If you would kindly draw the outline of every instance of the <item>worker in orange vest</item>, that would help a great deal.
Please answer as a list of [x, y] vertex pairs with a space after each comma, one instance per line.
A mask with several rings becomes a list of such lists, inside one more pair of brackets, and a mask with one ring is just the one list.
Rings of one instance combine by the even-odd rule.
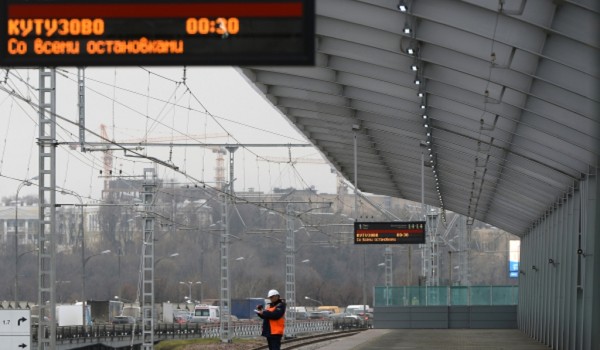
[[256, 312], [263, 321], [262, 336], [266, 337], [269, 350], [280, 350], [282, 338], [284, 334], [284, 325], [285, 321], [284, 317], [286, 308], [285, 300], [281, 299], [278, 291], [274, 289], [268, 291], [268, 298], [270, 299], [270, 303], [263, 310], [262, 305], [257, 306]]

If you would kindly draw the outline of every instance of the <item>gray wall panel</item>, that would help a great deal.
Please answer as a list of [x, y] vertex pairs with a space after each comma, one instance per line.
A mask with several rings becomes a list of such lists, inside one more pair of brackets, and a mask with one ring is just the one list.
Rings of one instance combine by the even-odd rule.
[[[592, 215], [595, 221], [592, 225], [593, 230], [596, 232], [592, 248], [594, 252], [593, 263], [590, 263], [592, 271], [595, 271], [595, 275], [592, 288], [593, 292], [596, 297], [593, 301], [592, 313], [591, 328], [596, 330], [600, 329], [600, 277], [597, 276], [600, 274], [600, 206], [600, 181], [598, 178], [598, 173], [599, 169], [596, 169], [596, 189], [595, 193], [596, 207], [595, 215]], [[591, 340], [592, 348], [600, 348], [600, 331], [595, 331], [592, 336]], [[598, 162], [600, 165], [600, 155], [598, 158]]]
[[541, 216], [522, 239], [521, 248], [521, 271], [519, 281], [518, 327], [530, 336], [557, 350], [593, 350], [600, 349], [598, 342], [600, 323], [600, 280], [598, 256], [600, 252], [599, 195], [597, 169], [593, 168], [582, 180], [578, 182]]
[[427, 329], [466, 328], [489, 329], [512, 329], [517, 328], [517, 306], [477, 306], [441, 307], [433, 306], [431, 307], [375, 307], [374, 312], [374, 328], [381, 328], [399, 329], [406, 328], [415, 329], [422, 328]]

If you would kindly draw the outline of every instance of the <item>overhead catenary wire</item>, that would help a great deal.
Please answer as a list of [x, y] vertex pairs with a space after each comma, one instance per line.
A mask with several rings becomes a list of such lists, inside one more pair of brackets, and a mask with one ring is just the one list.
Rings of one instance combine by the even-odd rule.
[[[119, 143], [108, 139], [88, 128], [83, 128], [88, 132], [106, 142], [116, 147], [133, 154], [138, 157], [152, 160], [156, 162], [162, 163], [163, 166], [170, 167], [176, 172], [195, 182], [203, 185], [221, 193], [227, 197], [249, 204], [254, 204], [244, 198], [238, 197], [215, 187], [192, 176], [180, 170], [168, 165], [167, 163], [158, 159], [139, 153], [138, 151], [132, 150], [120, 145]], [[0, 85], [0, 90], [12, 94], [21, 99], [35, 108], [41, 108], [37, 104], [32, 101], [27, 101], [24, 97], [17, 94], [13, 91], [8, 90]], [[72, 121], [59, 114], [55, 114], [56, 118], [68, 123], [79, 126], [78, 123]], [[275, 212], [279, 212], [277, 210], [269, 208], [260, 204], [255, 204], [258, 206], [262, 206]], [[285, 212], [281, 211], [280, 214], [285, 215]]]
[[[286, 138], [293, 141], [301, 142], [305, 142], [306, 140], [293, 137], [270, 130], [262, 128], [249, 124], [244, 123], [221, 116], [214, 114], [210, 114], [211, 117], [255, 130]], [[171, 103], [167, 100], [155, 97], [149, 95], [149, 90], [144, 94], [117, 85], [116, 89], [136, 95], [142, 96], [147, 98], [146, 105], [148, 109], [150, 99], [167, 104]], [[112, 85], [108, 83], [90, 77], [86, 77], [86, 81], [90, 81], [105, 85], [112, 87]], [[176, 80], [165, 78], [159, 74], [155, 74], [145, 68], [141, 67], [151, 75], [152, 74], [172, 82], [177, 82]], [[191, 111], [207, 115], [209, 114], [205, 111], [190, 107]], [[108, 98], [107, 96], [98, 92], [97, 90], [93, 89], [86, 84], [86, 88], [93, 92], [97, 93], [101, 96]], [[176, 107], [183, 108], [189, 108], [179, 104], [175, 104]], [[69, 75], [74, 75], [76, 74], [65, 70], [64, 72]], [[149, 115], [148, 111], [145, 115]], [[71, 80], [75, 81], [74, 78]]]
[[[34, 125], [38, 125], [37, 119], [30, 115], [27, 110], [25, 110], [18, 102], [17, 104], [19, 107], [33, 123]], [[68, 130], [58, 123], [57, 122], [57, 127], [71, 137], [72, 140], [75, 140], [77, 136], [72, 133], [72, 132]], [[66, 137], [62, 137], [60, 132], [61, 131], [57, 130], [57, 138], [60, 139], [66, 140]], [[79, 159], [82, 163], [89, 166], [89, 164], [86, 164], [86, 161], [82, 160], [78, 153], [77, 155], [76, 153], [75, 158]], [[26, 86], [28, 87], [27, 92], [35, 88], [31, 84], [27, 84]], [[94, 161], [91, 163], [94, 164], [97, 159], [95, 156], [90, 154], [88, 157], [91, 157]], [[129, 161], [131, 160], [121, 158], [117, 156], [114, 157], [122, 160]], [[20, 101], [24, 101], [26, 102], [32, 100], [26, 97], [26, 99]], [[23, 79], [20, 77], [15, 77], [23, 83], [25, 83], [19, 79]], [[35, 97], [35, 94], [31, 95]], [[98, 170], [99, 168], [95, 168]], [[14, 98], [14, 96], [11, 97]]]
[[[39, 106], [30, 99], [24, 97], [20, 94], [14, 91], [15, 90], [11, 91], [7, 89], [2, 90], [12, 95], [17, 97], [24, 102], [35, 108], [39, 108]], [[198, 183], [202, 183], [204, 187], [207, 186], [213, 190], [220, 192], [220, 190], [218, 190], [209, 185], [208, 185], [189, 175], [175, 169], [171, 168], [174, 171], [180, 173], [186, 177]], [[279, 211], [274, 208], [268, 207], [264, 205], [260, 204], [251, 203], [246, 201], [247, 204], [252, 204], [264, 207], [268, 209], [273, 212], [277, 213], [281, 215], [285, 215], [285, 213]], [[79, 126], [78, 124], [60, 115], [56, 115], [58, 120], [64, 122], [69, 123], [75, 126]], [[105, 141], [131, 153], [137, 154], [137, 152], [128, 150], [117, 143], [111, 140], [105, 139]], [[86, 127], [86, 131], [102, 139], [101, 135], [99, 135]], [[239, 201], [244, 202], [244, 199], [235, 196], [233, 197]], [[94, 166], [96, 158], [92, 156], [92, 166]], [[141, 154], [137, 155], [143, 158], [148, 158]], [[70, 132], [67, 136], [73, 136]]]
[[2, 173], [4, 162], [4, 157], [6, 152], [7, 146], [7, 141], [10, 129], [10, 127], [12, 116], [14, 101], [11, 101], [11, 105], [10, 105], [7, 123], [4, 140], [3, 143], [3, 147], [2, 154], [0, 158], [0, 174]]
[[[269, 210], [275, 213], [277, 213], [281, 215], [285, 215], [285, 213], [280, 212], [273, 208], [269, 208]], [[59, 118], [57, 119], [62, 119], [74, 125], [76, 125], [76, 124], [67, 119], [63, 118], [60, 117], [62, 116], [58, 116]], [[74, 135], [62, 127], [59, 127], [62, 129], [66, 131], [67, 131], [67, 136], [69, 136], [73, 137]], [[102, 201], [95, 199], [91, 197], [91, 185], [90, 187], [90, 196], [87, 197], [87, 198], [100, 202]], [[24, 101], [26, 102], [30, 105], [34, 107], [35, 107], [34, 104], [30, 101]], [[97, 159], [96, 157], [92, 157], [92, 162], [93, 162]], [[164, 220], [168, 220], [168, 218], [164, 217], [163, 218]], [[247, 204], [252, 204], [257, 205], [254, 203], [249, 203]], [[326, 232], [322, 232], [323, 234], [327, 234]], [[92, 163], [92, 166], [94, 166], [94, 163]], [[91, 133], [91, 130], [87, 130], [90, 131]], [[267, 203], [266, 203], [264, 204], [269, 204]], [[257, 206], [262, 206], [260, 205], [259, 205]], [[183, 226], [182, 226], [180, 227], [185, 227]]]

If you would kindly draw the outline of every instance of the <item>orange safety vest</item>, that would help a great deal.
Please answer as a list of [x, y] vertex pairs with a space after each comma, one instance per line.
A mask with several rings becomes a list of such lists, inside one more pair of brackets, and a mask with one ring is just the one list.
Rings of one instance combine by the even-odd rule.
[[[269, 321], [270, 331], [271, 335], [283, 335], [284, 333], [285, 317], [282, 316], [282, 317], [276, 320], [275, 319], [271, 319], [267, 320]], [[266, 308], [266, 310], [272, 312], [276, 309], [277, 305], [273, 306], [270, 306]]]

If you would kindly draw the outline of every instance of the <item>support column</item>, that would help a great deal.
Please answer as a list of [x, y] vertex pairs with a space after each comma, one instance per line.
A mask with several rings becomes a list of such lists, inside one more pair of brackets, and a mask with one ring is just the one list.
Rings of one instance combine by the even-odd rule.
[[56, 350], [56, 295], [55, 291], [56, 255], [56, 131], [56, 73], [54, 68], [40, 68], [39, 73], [39, 136], [38, 140], [39, 150], [39, 222], [40, 226], [38, 240], [38, 299], [39, 311], [38, 350]]
[[230, 307], [231, 303], [229, 271], [229, 256], [230, 234], [229, 216], [228, 215], [230, 204], [234, 195], [234, 153], [238, 147], [236, 146], [227, 146], [226, 148], [229, 152], [229, 182], [227, 186], [223, 186], [225, 193], [221, 196], [222, 200], [221, 220], [223, 227], [221, 235], [220, 248], [220, 280], [221, 284], [220, 293], [220, 338], [223, 343], [231, 343], [233, 336], [231, 333], [231, 311]]
[[591, 168], [586, 183], [587, 192], [585, 207], [585, 233], [581, 239], [585, 241], [582, 245], [584, 258], [582, 272], [584, 283], [582, 283], [583, 293], [583, 303], [589, 306], [584, 309], [583, 322], [583, 331], [584, 335], [583, 346], [584, 349], [598, 349], [600, 345], [598, 333], [598, 328], [600, 325], [600, 299], [600, 226], [599, 208], [600, 190], [598, 175], [598, 168]]
[[439, 217], [437, 209], [433, 212], [430, 206], [427, 206], [427, 210], [425, 215], [426, 225], [426, 234], [427, 236], [426, 243], [419, 246], [423, 247], [422, 254], [422, 274], [425, 279], [425, 286], [435, 286], [439, 285], [439, 262], [437, 236], [437, 229]]
[[286, 224], [287, 228], [286, 233], [286, 286], [285, 295], [287, 306], [285, 315], [286, 321], [286, 335], [290, 337], [295, 337], [295, 328], [296, 314], [295, 310], [296, 302], [295, 265], [295, 245], [294, 218], [292, 204], [288, 203], [286, 206]]
[[142, 273], [143, 277], [142, 288], [142, 327], [143, 337], [142, 350], [150, 350], [154, 349], [154, 253], [154, 238], [155, 216], [156, 176], [155, 168], [144, 168], [143, 196], [144, 212], [144, 230], [143, 232], [144, 238], [142, 250]]
[[[593, 262], [590, 267], [592, 272], [595, 271], [593, 278], [593, 285], [592, 289], [596, 295], [600, 295], [600, 215], [600, 179], [599, 177], [600, 167], [595, 168], [596, 178], [596, 187], [594, 203], [595, 209], [591, 211], [594, 220], [592, 227], [591, 232], [595, 232], [593, 239], [593, 243], [594, 257]], [[593, 301], [592, 314], [592, 318], [590, 328], [596, 330], [600, 328], [600, 298], [596, 297]], [[592, 343], [592, 348], [596, 348], [600, 347], [600, 332], [593, 332], [591, 343]], [[600, 164], [600, 157], [598, 157], [597, 164]]]
[[393, 285], [393, 270], [392, 251], [392, 247], [388, 245], [385, 249], [385, 284], [386, 288], [385, 292], [386, 296], [386, 306], [391, 304], [390, 301], [390, 289]]
[[470, 247], [468, 243], [469, 239], [468, 238], [469, 234], [468, 233], [469, 229], [467, 226], [467, 217], [461, 216], [458, 223], [458, 253], [459, 258], [458, 262], [459, 270], [458, 269], [459, 275], [458, 279], [459, 285], [466, 286], [470, 284], [469, 279], [469, 261], [468, 256]]
[[593, 350], [598, 348], [599, 337], [596, 331], [600, 322], [600, 303], [597, 296], [600, 289], [600, 279], [597, 272], [600, 265], [597, 255], [600, 250], [600, 233], [598, 199], [600, 195], [597, 168], [593, 168], [579, 180], [575, 182], [572, 188], [557, 200], [532, 226], [522, 238], [521, 249], [521, 261], [519, 281], [519, 328], [528, 335], [553, 348], [562, 349]]
[[230, 309], [230, 290], [229, 286], [230, 282], [229, 275], [229, 234], [228, 211], [228, 196], [225, 194], [221, 196], [221, 220], [223, 227], [221, 232], [220, 249], [220, 337], [222, 342], [227, 343], [231, 342], [230, 330], [231, 326]]

